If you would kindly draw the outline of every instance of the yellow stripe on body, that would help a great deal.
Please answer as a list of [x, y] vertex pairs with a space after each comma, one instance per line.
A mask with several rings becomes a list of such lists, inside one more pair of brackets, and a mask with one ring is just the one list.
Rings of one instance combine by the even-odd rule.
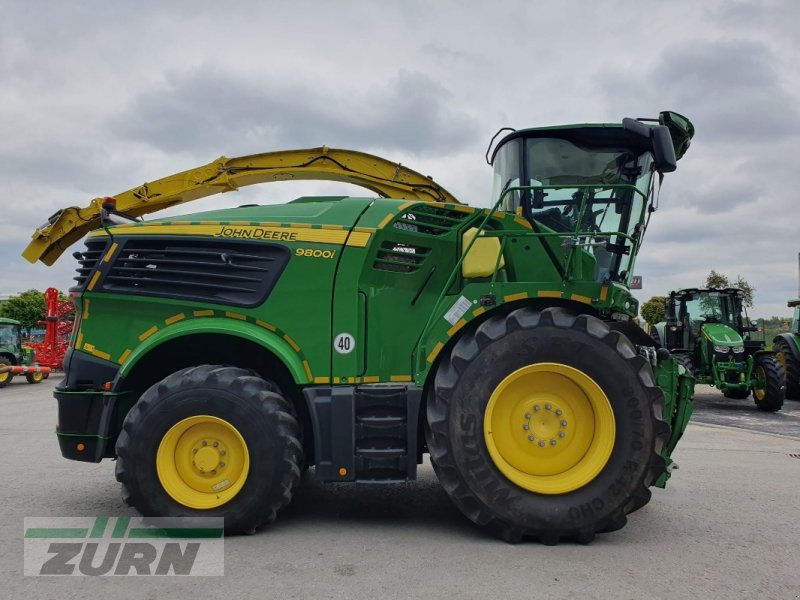
[[573, 293], [570, 298], [572, 300], [586, 304], [591, 304], [593, 300], [589, 297], [584, 296], [576, 294]]
[[95, 356], [105, 360], [110, 360], [110, 354], [101, 351], [96, 349], [94, 345], [87, 342], [83, 346], [83, 350]]
[[98, 280], [100, 276], [100, 272], [98, 269], [93, 275], [87, 288], [88, 291], [92, 291]]
[[528, 298], [528, 293], [526, 292], [521, 292], [519, 293], [507, 295], [504, 297], [504, 301], [507, 302], [512, 302], [512, 301], [524, 299]]
[[446, 332], [448, 337], [452, 337], [456, 332], [466, 324], [466, 320], [462, 318]]
[[158, 331], [158, 327], [155, 325], [138, 336], [140, 341], [144, 341]]
[[[312, 229], [309, 224], [292, 224], [285, 226], [275, 224], [249, 225], [224, 225], [204, 223], [196, 225], [185, 225], [165, 224], [157, 227], [151, 224], [138, 226], [130, 225], [117, 226], [114, 230], [115, 235], [163, 235], [167, 234], [178, 235], [196, 235], [230, 239], [248, 239], [260, 241], [301, 242], [342, 245], [346, 243], [349, 246], [364, 247], [368, 244], [369, 236], [366, 232], [352, 233], [345, 229]], [[91, 237], [107, 234], [102, 231], [93, 233]]]
[[426, 357], [427, 362], [432, 363], [436, 358], [442, 349], [444, 344], [440, 342], [437, 342], [430, 354]]
[[383, 229], [388, 223], [392, 221], [396, 214], [390, 213], [379, 223], [378, 228], [379, 229]]
[[118, 242], [113, 242], [103, 259], [103, 262], [107, 263], [110, 261], [118, 247]]
[[166, 319], [165, 318], [165, 323], [167, 326], [185, 319], [186, 318], [184, 313], [180, 313]]

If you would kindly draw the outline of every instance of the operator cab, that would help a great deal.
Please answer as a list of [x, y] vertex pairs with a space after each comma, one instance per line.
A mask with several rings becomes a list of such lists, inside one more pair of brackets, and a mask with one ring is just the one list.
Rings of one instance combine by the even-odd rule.
[[547, 236], [559, 236], [565, 249], [579, 247], [594, 256], [596, 262], [595, 279], [605, 283], [612, 281], [626, 282], [646, 224], [647, 209], [652, 206], [654, 174], [672, 171], [688, 145], [694, 129], [688, 121], [680, 121], [675, 113], [662, 113], [659, 126], [651, 127], [632, 119], [625, 119], [621, 125], [610, 124], [551, 127], [514, 131], [500, 141], [490, 161], [494, 169], [493, 198], [499, 202], [498, 209], [526, 217], [535, 232]]

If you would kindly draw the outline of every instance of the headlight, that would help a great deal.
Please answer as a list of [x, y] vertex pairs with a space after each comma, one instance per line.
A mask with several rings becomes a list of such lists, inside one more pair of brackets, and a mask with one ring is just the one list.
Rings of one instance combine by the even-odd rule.
[[728, 346], [714, 346], [714, 351], [718, 353], [726, 354], [730, 351], [730, 347]]
[[744, 346], [740, 346], [738, 347], [734, 347], [733, 350], [735, 354], [739, 354], [744, 353], [745, 349]]

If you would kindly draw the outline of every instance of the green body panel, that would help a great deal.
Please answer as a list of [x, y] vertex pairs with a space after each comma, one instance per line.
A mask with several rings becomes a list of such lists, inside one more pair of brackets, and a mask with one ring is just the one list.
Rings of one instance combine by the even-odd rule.
[[713, 344], [723, 346], [739, 346], [743, 345], [744, 341], [741, 335], [729, 326], [718, 323], [705, 323], [702, 327], [702, 335]]
[[[607, 317], [616, 312], [627, 317], [635, 315], [639, 307], [623, 284], [581, 280], [581, 270], [593, 270], [594, 257], [581, 250], [571, 252], [556, 244], [551, 250], [563, 266], [571, 259], [571, 279], [561, 282], [551, 262], [537, 260], [539, 242], [523, 220], [498, 212], [486, 222], [496, 235], [502, 235], [505, 266], [495, 277], [480, 281], [462, 278], [458, 264], [463, 253], [462, 234], [469, 228], [480, 226], [488, 214], [484, 211], [460, 206], [448, 231], [434, 235], [409, 229], [401, 215], [429, 210], [425, 204], [399, 200], [347, 198], [238, 209], [190, 215], [178, 221], [167, 219], [126, 228], [126, 236], [114, 235], [119, 244], [131, 233], [175, 235], [178, 228], [187, 236], [204, 223], [241, 233], [245, 227], [272, 222], [294, 225], [324, 216], [346, 220], [370, 239], [364, 247], [330, 243], [278, 240], [293, 253], [280, 279], [263, 305], [252, 308], [225, 307], [163, 298], [102, 292], [97, 289], [83, 294], [80, 331], [73, 340], [77, 351], [123, 365], [120, 374], [124, 378], [147, 351], [175, 337], [200, 333], [229, 333], [261, 343], [279, 357], [299, 384], [413, 381], [423, 386], [438, 351], [467, 322], [513, 302], [537, 300], [550, 303], [556, 300], [582, 306], [581, 310]], [[388, 248], [416, 249], [425, 257], [413, 271], [379, 269], [381, 258]], [[333, 341], [341, 332], [354, 336], [354, 350], [348, 353], [333, 352]], [[445, 317], [458, 301], [471, 305], [451, 322]], [[330, 259], [297, 255], [297, 250], [333, 251]], [[493, 306], [480, 306], [481, 296], [492, 297]], [[333, 298], [319, 294], [320, 289], [333, 289]], [[338, 227], [341, 223], [315, 223]], [[285, 220], [296, 214], [297, 222]]]
[[[690, 420], [693, 411], [694, 379], [677, 361], [673, 355], [662, 361], [654, 367], [657, 385], [663, 390], [665, 398], [664, 416], [667, 421], [671, 423], [671, 433], [670, 438], [663, 452], [664, 457], [670, 466], [673, 462], [670, 457], [672, 452], [681, 438]], [[657, 480], [656, 486], [664, 488], [672, 470], [670, 468]]]

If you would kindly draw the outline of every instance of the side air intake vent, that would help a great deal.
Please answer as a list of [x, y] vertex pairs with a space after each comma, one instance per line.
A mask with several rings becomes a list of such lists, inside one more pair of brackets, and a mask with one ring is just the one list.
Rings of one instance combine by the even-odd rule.
[[378, 251], [373, 265], [375, 269], [382, 270], [405, 273], [410, 273], [418, 270], [430, 252], [430, 248], [389, 241], [384, 241], [381, 245]]
[[76, 282], [75, 286], [71, 287], [70, 291], [82, 291], [86, 285], [89, 276], [95, 268], [102, 255], [107, 245], [107, 241], [103, 239], [91, 239], [86, 242], [86, 249], [82, 252], [76, 252], [72, 255], [78, 260], [79, 265], [77, 269], [77, 274], [74, 278]]
[[128, 239], [102, 282], [102, 290], [209, 302], [242, 307], [252, 307], [263, 303], [277, 281], [290, 257], [289, 249], [279, 245], [230, 240], [157, 239], [136, 239]]
[[461, 223], [470, 214], [430, 204], [419, 204], [400, 216], [394, 223], [394, 227], [400, 229], [428, 235], [439, 235], [446, 234]]

